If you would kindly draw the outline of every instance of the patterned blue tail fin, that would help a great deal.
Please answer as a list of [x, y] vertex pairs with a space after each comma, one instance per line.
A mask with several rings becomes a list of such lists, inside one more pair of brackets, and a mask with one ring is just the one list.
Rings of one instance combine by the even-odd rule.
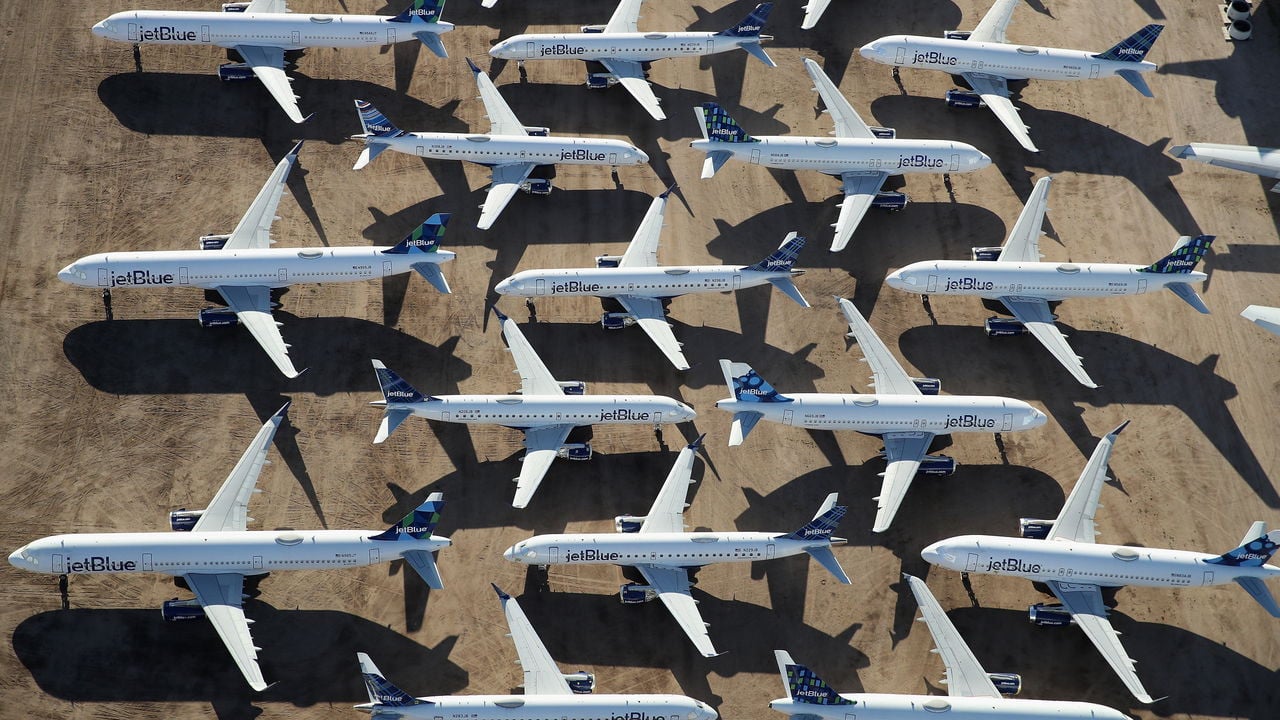
[[435, 213], [420, 226], [416, 228], [398, 244], [382, 252], [385, 254], [433, 253], [438, 250], [451, 214], [447, 213]]
[[805, 540], [820, 540], [829, 539], [837, 525], [847, 512], [847, 506], [836, 505], [816, 517], [804, 526], [787, 536], [788, 539]]
[[1142, 62], [1163, 29], [1164, 25], [1152, 24], [1146, 26], [1140, 30], [1117, 44], [1105, 52], [1093, 55], [1093, 58], [1116, 61]]
[[430, 399], [420, 393], [396, 373], [388, 368], [379, 360], [373, 360], [373, 365], [384, 399], [388, 403], [414, 403], [426, 401]]
[[444, 506], [443, 493], [431, 493], [426, 501], [407, 515], [398, 523], [390, 527], [382, 533], [369, 538], [378, 541], [417, 540], [431, 537], [433, 531], [440, 521], [440, 513]]
[[749, 270], [764, 271], [787, 271], [791, 269], [800, 251], [805, 246], [806, 238], [799, 235], [795, 232], [791, 232], [777, 250], [767, 257], [754, 265], [749, 266]]
[[371, 704], [375, 706], [398, 707], [426, 704], [426, 701], [417, 699], [387, 681], [368, 655], [358, 651], [357, 656], [363, 678]]
[[744, 402], [759, 402], [763, 403], [786, 402], [794, 401], [782, 395], [746, 363], [732, 362], [722, 358], [721, 365], [725, 378], [730, 391], [736, 400]]
[[1149, 266], [1138, 270], [1140, 272], [1172, 274], [1191, 273], [1210, 248], [1216, 236], [1206, 235], [1194, 237], [1184, 236], [1176, 243], [1172, 252]]
[[773, 2], [766, 2], [756, 6], [748, 16], [734, 26], [722, 31], [717, 35], [732, 37], [750, 37], [759, 36], [762, 29], [773, 8]]
[[778, 650], [779, 667], [783, 677], [783, 681], [792, 700], [799, 703], [819, 705], [849, 705], [853, 702], [842, 697], [812, 671], [805, 666], [793, 663], [790, 656]]
[[412, 0], [411, 4], [403, 12], [388, 21], [403, 23], [417, 22], [434, 23], [439, 21], [445, 4], [445, 0]]
[[1216, 558], [1206, 560], [1207, 563], [1238, 567], [1258, 567], [1267, 563], [1280, 547], [1280, 530], [1273, 530], [1254, 539], [1247, 541], [1239, 547]]
[[364, 132], [366, 136], [386, 138], [404, 136], [405, 132], [398, 129], [374, 106], [369, 102], [357, 99], [355, 103]]
[[722, 142], [741, 143], [760, 142], [746, 133], [740, 125], [733, 120], [721, 106], [714, 102], [705, 102], [701, 107], [704, 127], [703, 131], [707, 139]]

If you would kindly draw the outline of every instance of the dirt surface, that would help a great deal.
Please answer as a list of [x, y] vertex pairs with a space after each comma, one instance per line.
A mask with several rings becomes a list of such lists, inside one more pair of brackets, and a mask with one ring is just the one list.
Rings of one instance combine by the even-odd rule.
[[[59, 532], [165, 530], [168, 509], [205, 506], [261, 422], [289, 398], [294, 402], [251, 512], [260, 528], [382, 528], [437, 489], [449, 500], [440, 530], [456, 543], [439, 556], [447, 589], [431, 593], [399, 564], [347, 571], [282, 573], [266, 579], [248, 610], [267, 679], [280, 682], [260, 696], [248, 690], [207, 623], [164, 624], [158, 604], [182, 592], [161, 576], [74, 577], [65, 611], [54, 579], [0, 566], [3, 715], [24, 718], [352, 717], [365, 698], [353, 652], [368, 651], [395, 682], [415, 694], [508, 693], [521, 677], [490, 581], [517, 595], [561, 666], [595, 670], [601, 692], [678, 691], [717, 705], [723, 718], [771, 718], [768, 701], [781, 695], [771, 650], [784, 647], [842, 691], [941, 692], [942, 668], [899, 573], [923, 574], [987, 670], [1023, 673], [1026, 697], [1094, 701], [1146, 717], [1280, 717], [1280, 626], [1239, 588], [1120, 590], [1114, 623], [1158, 704], [1139, 707], [1079, 632], [1038, 628], [1026, 622], [1025, 606], [1044, 599], [1027, 583], [975, 575], [972, 603], [956, 573], [930, 570], [917, 553], [929, 542], [960, 533], [1015, 534], [1018, 516], [1053, 517], [1099, 436], [1126, 419], [1099, 519], [1102, 541], [1220, 552], [1234, 547], [1252, 520], [1277, 521], [1275, 417], [1280, 342], [1236, 315], [1248, 303], [1279, 304], [1280, 243], [1272, 181], [1170, 159], [1166, 145], [1194, 141], [1277, 145], [1277, 5], [1260, 4], [1252, 43], [1223, 42], [1216, 3], [1157, 0], [1106, 3], [1034, 2], [1015, 11], [1011, 41], [1102, 50], [1149, 21], [1168, 23], [1150, 58], [1162, 65], [1146, 101], [1120, 79], [1025, 86], [1019, 104], [1042, 154], [1025, 154], [989, 113], [948, 110], [939, 99], [951, 81], [943, 74], [904, 70], [900, 86], [855, 50], [880, 35], [974, 26], [988, 2], [930, 0], [893, 4], [835, 0], [817, 30], [801, 33], [799, 0], [785, 1], [768, 24], [776, 70], [740, 54], [655, 63], [652, 76], [671, 119], [650, 121], [621, 89], [590, 93], [575, 62], [531, 62], [524, 85], [514, 63], [488, 63], [487, 47], [518, 32], [606, 22], [613, 4], [504, 0], [492, 11], [462, 0], [447, 6], [449, 61], [405, 43], [391, 50], [313, 50], [299, 61], [295, 87], [310, 123], [293, 127], [257, 83], [221, 84], [213, 73], [223, 54], [209, 48], [144, 48], [138, 73], [129, 46], [92, 37], [90, 25], [131, 2], [1, 2], [0, 215], [0, 549]], [[376, 356], [429, 393], [508, 391], [519, 382], [486, 307], [493, 285], [519, 268], [580, 266], [624, 248], [652, 197], [673, 179], [681, 183], [659, 254], [665, 263], [755, 263], [793, 229], [812, 237], [800, 261], [809, 311], [766, 289], [674, 300], [670, 312], [694, 369], [674, 372], [639, 330], [603, 332], [595, 299], [543, 300], [526, 334], [558, 378], [587, 380], [593, 392], [652, 392], [680, 397], [702, 413], [695, 423], [658, 439], [646, 428], [597, 428], [592, 463], [557, 462], [528, 510], [509, 508], [521, 447], [516, 431], [408, 422], [386, 445], [373, 447]], [[199, 291], [117, 292], [110, 323], [96, 291], [60, 284], [57, 269], [94, 251], [192, 248], [200, 234], [230, 231], [272, 168], [299, 136], [308, 139], [274, 232], [280, 246], [392, 244], [433, 211], [455, 212], [445, 243], [459, 256], [444, 269], [455, 293], [442, 297], [418, 279], [293, 288], [278, 316], [304, 376], [285, 381], [244, 331], [201, 331]], [[761, 424], [744, 447], [730, 449], [718, 357], [747, 360], [784, 392], [866, 390], [868, 374], [830, 297], [849, 295], [913, 373], [944, 379], [944, 392], [1017, 396], [1049, 412], [1050, 424], [1030, 433], [958, 436], [947, 450], [962, 466], [950, 479], [917, 479], [889, 533], [869, 533], [882, 464], [876, 439]], [[845, 588], [806, 558], [703, 569], [695, 596], [725, 657], [699, 658], [660, 605], [620, 605], [616, 568], [552, 569], [547, 589], [500, 553], [535, 532], [610, 529], [613, 515], [646, 511], [680, 445], [707, 432], [706, 460], [687, 515], [692, 527], [786, 531], [802, 525], [831, 490], [850, 505], [837, 555], [855, 583]], [[967, 257], [970, 245], [1000, 245], [1037, 177], [1054, 173], [1048, 260], [1148, 262], [1165, 254], [1179, 234], [1217, 233], [1205, 297], [1215, 314], [1201, 317], [1171, 294], [1063, 304], [1057, 312], [1100, 389], [1083, 389], [1030, 338], [991, 342], [980, 329], [987, 312], [976, 300], [934, 297], [932, 324], [918, 298], [883, 287], [885, 272], [919, 259]], [[870, 213], [843, 254], [827, 253], [839, 184], [817, 173], [776, 173], [734, 162], [702, 182], [692, 105], [717, 97], [753, 134], [828, 132], [799, 59], [817, 57], [868, 121], [896, 127], [901, 136], [962, 139], [992, 155], [996, 165], [973, 175], [913, 177], [901, 185], [914, 201], [901, 214]], [[369, 99], [405, 130], [488, 129], [463, 56], [487, 66], [522, 121], [561, 132], [631, 138], [652, 156], [652, 168], [622, 168], [618, 190], [602, 168], [561, 168], [551, 197], [518, 196], [491, 232], [474, 229], [487, 171], [388, 153], [357, 174], [353, 98]], [[722, 29], [742, 17], [751, 3], [703, 8], [650, 0], [642, 30]], [[294, 11], [394, 12], [366, 1], [295, 2]], [[499, 307], [523, 321], [527, 309], [507, 299]]]

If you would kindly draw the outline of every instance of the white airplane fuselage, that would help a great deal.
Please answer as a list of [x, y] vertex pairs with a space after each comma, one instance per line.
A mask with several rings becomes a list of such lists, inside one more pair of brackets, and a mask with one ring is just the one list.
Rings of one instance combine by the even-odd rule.
[[435, 537], [412, 541], [401, 539], [394, 541], [372, 540], [379, 530], [311, 530], [304, 531], [147, 532], [143, 533], [92, 533], [57, 535], [33, 541], [10, 555], [10, 563], [29, 571], [54, 574], [159, 573], [168, 575], [232, 573], [255, 575], [281, 570], [321, 569], [364, 566], [397, 559], [405, 552], [413, 550], [433, 551], [451, 544], [447, 538]]
[[1158, 68], [1155, 63], [1110, 60], [1094, 57], [1095, 53], [1087, 51], [905, 35], [882, 37], [862, 47], [859, 53], [865, 58], [879, 63], [903, 67], [945, 71], [954, 75], [970, 72], [999, 76], [1011, 80], [1035, 79], [1040, 80], [1080, 80], [1114, 76], [1119, 71], [1149, 72]]
[[444, 33], [452, 29], [454, 25], [441, 21], [426, 23], [392, 22], [391, 16], [293, 13], [247, 13], [204, 11], [127, 11], [114, 14], [92, 27], [94, 34], [111, 40], [143, 44], [180, 45], [205, 45], [228, 48], [238, 45], [279, 47], [288, 50], [315, 48], [373, 47], [416, 39], [412, 32]]
[[1000, 262], [978, 261], [926, 261], [911, 264], [889, 275], [885, 283], [896, 289], [922, 294], [965, 295], [994, 299], [1004, 296], [1033, 297], [1053, 301], [1071, 298], [1134, 295], [1161, 290], [1169, 283], [1201, 283], [1208, 277], [1204, 272], [1175, 273], [1139, 272], [1146, 266], [1111, 263]]
[[705, 32], [636, 32], [622, 33], [523, 34], [512, 37], [493, 46], [489, 52], [492, 57], [511, 60], [562, 59], [593, 61], [609, 59], [646, 62], [675, 57], [688, 57], [714, 54], [737, 49], [746, 42], [759, 43], [759, 36], [741, 37]]
[[608, 297], [622, 295], [643, 297], [666, 298], [695, 293], [723, 292], [767, 284], [771, 278], [791, 277], [792, 271], [772, 272], [752, 270], [745, 266], [663, 266], [657, 267], [546, 269], [522, 271], [499, 283], [494, 289], [501, 294], [522, 297], [567, 296], [585, 296]]
[[825, 540], [804, 540], [787, 538], [785, 533], [745, 532], [698, 532], [694, 533], [625, 533], [541, 535], [515, 544], [503, 555], [510, 561], [532, 565], [585, 565], [608, 564], [620, 565], [653, 564], [675, 567], [697, 567], [716, 563], [747, 562], [792, 556], [805, 552], [805, 548], [828, 544]]
[[417, 698], [431, 704], [399, 706], [386, 706], [370, 703], [354, 706], [361, 711], [428, 720], [545, 720], [549, 718], [572, 718], [579, 720], [653, 720], [669, 718], [703, 720], [714, 720], [715, 714], [703, 704], [685, 696], [650, 694], [576, 694], [570, 695], [461, 695]]
[[385, 145], [388, 149], [425, 158], [467, 161], [489, 166], [513, 163], [599, 165], [617, 166], [642, 164], [648, 161], [648, 156], [631, 144], [620, 140], [573, 137], [500, 135], [415, 132], [393, 137], [369, 138], [370, 142]]
[[688, 405], [667, 397], [640, 395], [529, 395], [449, 395], [418, 403], [388, 403], [388, 409], [408, 409], [415, 415], [431, 420], [467, 424], [490, 424], [516, 428], [533, 428], [543, 426], [571, 424], [578, 426], [605, 424], [657, 425], [667, 423], [678, 423], [690, 420], [697, 414]]
[[1280, 568], [1270, 565], [1245, 567], [1205, 562], [1218, 556], [1200, 552], [993, 536], [958, 536], [934, 543], [922, 551], [922, 557], [932, 564], [963, 572], [1011, 576], [1042, 582], [1053, 580], [1103, 586], [1189, 587], [1218, 585], [1231, 582], [1238, 577], [1268, 578], [1280, 575]]
[[992, 433], [1032, 429], [1046, 423], [1047, 417], [1025, 402], [997, 396], [952, 396], [809, 393], [785, 393], [788, 402], [754, 402], [726, 398], [717, 402], [715, 407], [732, 413], [745, 412], [762, 413], [763, 419], [791, 426], [824, 430], [851, 430], [871, 435], [893, 432], [919, 431], [942, 435], [958, 432]]
[[990, 158], [971, 145], [951, 141], [929, 140], [868, 139], [839, 137], [752, 136], [760, 142], [725, 142], [712, 139], [693, 140], [690, 147], [705, 152], [726, 152], [743, 161], [767, 167], [792, 170], [814, 170], [832, 175], [853, 171], [887, 172], [891, 175], [925, 173], [969, 172], [981, 169], [990, 164]]
[[771, 701], [770, 708], [791, 716], [801, 715], [829, 720], [846, 720], [850, 715], [860, 720], [917, 720], [937, 714], [950, 720], [996, 720], [1002, 718], [1013, 720], [1126, 720], [1129, 716], [1106, 706], [1083, 702], [1004, 698], [893, 694], [879, 693], [850, 693], [839, 695], [854, 704], [826, 706], [783, 699]]
[[389, 247], [370, 247], [275, 248], [234, 250], [201, 250], [101, 253], [81, 258], [59, 272], [59, 279], [74, 285], [115, 289], [119, 288], [253, 286], [283, 287], [302, 282], [326, 283], [359, 281], [409, 272], [412, 265], [425, 262], [442, 263], [454, 259], [454, 253], [440, 250], [429, 253], [384, 253]]

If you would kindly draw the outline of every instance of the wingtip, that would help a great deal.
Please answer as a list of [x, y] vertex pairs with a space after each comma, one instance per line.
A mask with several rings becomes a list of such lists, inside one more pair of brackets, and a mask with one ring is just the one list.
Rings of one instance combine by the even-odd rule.
[[678, 186], [677, 182], [673, 181], [658, 197], [661, 199], [666, 199]]
[[1119, 435], [1130, 423], [1132, 421], [1127, 419], [1124, 421], [1109, 434], [1113, 436]]
[[499, 588], [495, 583], [491, 583], [491, 586], [501, 601], [506, 601], [511, 599], [511, 596], [506, 593]]
[[299, 140], [292, 148], [287, 154], [286, 157], [296, 157], [303, 146], [306, 140]]
[[699, 450], [701, 448], [706, 437], [706, 433], [702, 433], [693, 441], [688, 445], [688, 449], [695, 451]]
[[504, 314], [494, 305], [490, 307], [495, 315], [501, 324], [510, 318]]
[[479, 74], [483, 72], [468, 56], [465, 59], [470, 69], [474, 74]]
[[287, 400], [281, 408], [280, 408], [273, 414], [272, 419], [279, 418], [283, 419], [286, 414], [291, 406], [292, 402], [291, 400]]

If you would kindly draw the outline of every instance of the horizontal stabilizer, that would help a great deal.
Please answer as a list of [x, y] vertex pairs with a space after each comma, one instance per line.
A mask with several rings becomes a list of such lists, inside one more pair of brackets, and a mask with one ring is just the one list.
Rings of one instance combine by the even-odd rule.
[[708, 154], [704, 162], [701, 174], [701, 179], [708, 179], [714, 176], [718, 171], [732, 156], [730, 152], [716, 151]]
[[851, 581], [841, 567], [829, 546], [823, 546], [819, 547], [806, 548], [806, 552], [810, 555], [825, 568], [843, 584], [851, 584]]
[[448, 58], [448, 53], [438, 33], [427, 31], [414, 32], [414, 36], [434, 54], [441, 58]]
[[356, 162], [353, 167], [353, 170], [361, 170], [386, 149], [387, 145], [383, 143], [367, 143], [365, 147], [361, 152]]
[[731, 432], [729, 446], [736, 446], [741, 445], [754, 427], [763, 416], [763, 413], [751, 412], [739, 412], [734, 415], [731, 426]]
[[793, 281], [790, 277], [769, 278], [769, 281], [774, 287], [782, 292], [802, 307], [808, 308], [810, 305], [800, 292]]
[[412, 269], [416, 271], [434, 287], [440, 292], [444, 294], [450, 294], [451, 290], [438, 264], [429, 262], [411, 264]]
[[1209, 314], [1210, 310], [1195, 290], [1188, 283], [1170, 283], [1165, 287], [1201, 313], [1205, 314]]
[[375, 437], [374, 444], [381, 444], [394, 432], [405, 419], [412, 415], [412, 411], [400, 408], [390, 409], [385, 412]]
[[1234, 580], [1273, 617], [1280, 618], [1280, 607], [1262, 580], [1255, 577], [1238, 577]]
[[772, 68], [777, 66], [776, 64], [766, 52], [758, 41], [757, 42], [743, 43], [740, 47], [751, 55], [759, 60], [767, 66]]
[[1257, 305], [1250, 305], [1241, 312], [1241, 316], [1248, 319], [1262, 328], [1274, 334], [1280, 335], [1280, 308]]
[[436, 565], [434, 557], [431, 552], [424, 550], [411, 550], [403, 554], [404, 559], [422, 578], [430, 588], [438, 590], [443, 588], [443, 582]]
[[1145, 97], [1151, 98], [1155, 97], [1147, 84], [1141, 73], [1133, 70], [1118, 70], [1117, 75], [1124, 79], [1136, 89], [1141, 94]]

